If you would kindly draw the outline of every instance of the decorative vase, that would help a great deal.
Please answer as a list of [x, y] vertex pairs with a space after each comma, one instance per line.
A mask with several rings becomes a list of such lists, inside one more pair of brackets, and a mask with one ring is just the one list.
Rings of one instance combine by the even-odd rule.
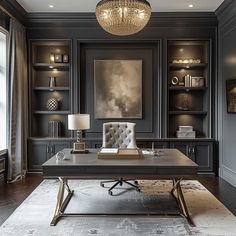
[[52, 91], [55, 86], [56, 88], [56, 77], [49, 77], [49, 83], [50, 91], [52, 88]]
[[49, 111], [56, 111], [58, 109], [59, 105], [59, 103], [57, 99], [55, 98], [49, 98], [47, 102], [46, 106]]

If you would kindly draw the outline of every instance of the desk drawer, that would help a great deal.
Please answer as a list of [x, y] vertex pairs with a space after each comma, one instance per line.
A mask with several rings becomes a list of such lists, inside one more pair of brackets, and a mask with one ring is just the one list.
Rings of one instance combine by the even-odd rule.
[[98, 167], [100, 168], [90, 168], [86, 169], [86, 173], [89, 174], [98, 174], [113, 175], [111, 174], [117, 175], [121, 175], [119, 176], [126, 175], [141, 175], [139, 176], [146, 175], [156, 175], [156, 168], [144, 168], [146, 167], [138, 168], [123, 168], [125, 167], [119, 168], [114, 168], [110, 167], [108, 168], [102, 167]]
[[5, 159], [0, 159], [0, 173], [4, 172], [5, 170]]

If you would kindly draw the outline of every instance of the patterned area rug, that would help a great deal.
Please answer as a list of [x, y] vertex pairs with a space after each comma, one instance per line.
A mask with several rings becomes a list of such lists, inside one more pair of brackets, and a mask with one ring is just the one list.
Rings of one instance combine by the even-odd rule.
[[218, 236], [229, 235], [236, 236], [236, 217], [231, 213], [208, 191], [197, 181], [183, 181], [182, 184], [185, 197], [191, 216], [197, 227], [190, 227], [185, 219], [180, 216], [167, 216], [167, 214], [176, 214], [178, 210], [175, 200], [170, 196], [169, 192], [172, 186], [171, 181], [139, 181], [141, 188], [141, 193], [132, 190], [128, 191], [124, 188], [119, 188], [114, 191], [115, 196], [108, 195], [107, 188], [101, 188], [98, 181], [91, 180], [81, 181], [75, 180], [69, 181], [70, 187], [76, 191], [67, 208], [67, 212], [82, 212], [86, 213], [107, 212], [112, 212], [127, 213], [131, 212], [144, 213], [152, 212], [166, 214], [166, 216], [115, 216], [83, 217], [69, 217], [61, 219], [55, 227], [49, 226], [53, 215], [59, 183], [57, 180], [44, 180], [36, 189], [15, 211], [0, 228], [0, 235], [3, 236], [72, 236], [146, 236], [161, 235], [166, 236], [207, 235]]

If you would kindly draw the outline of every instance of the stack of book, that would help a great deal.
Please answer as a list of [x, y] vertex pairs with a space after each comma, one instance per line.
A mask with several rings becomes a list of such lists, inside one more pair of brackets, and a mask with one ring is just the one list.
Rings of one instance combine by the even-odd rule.
[[178, 139], [179, 138], [194, 138], [196, 137], [196, 133], [197, 132], [193, 131], [193, 127], [191, 126], [179, 126], [179, 127], [176, 133]]

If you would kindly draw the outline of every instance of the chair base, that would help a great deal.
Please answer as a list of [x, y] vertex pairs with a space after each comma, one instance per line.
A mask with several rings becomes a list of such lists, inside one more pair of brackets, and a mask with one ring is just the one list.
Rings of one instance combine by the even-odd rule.
[[139, 186], [138, 185], [138, 181], [134, 180], [134, 184], [131, 183], [126, 180], [125, 181], [122, 177], [117, 180], [104, 181], [100, 182], [100, 186], [102, 187], [106, 187], [105, 186], [104, 184], [106, 183], [110, 183], [115, 182], [115, 184], [111, 186], [108, 190], [109, 195], [111, 195], [112, 197], [113, 193], [112, 191], [116, 186], [120, 185], [121, 187], [123, 184], [124, 183], [125, 183], [130, 186], [134, 188], [135, 190], [140, 192]]

